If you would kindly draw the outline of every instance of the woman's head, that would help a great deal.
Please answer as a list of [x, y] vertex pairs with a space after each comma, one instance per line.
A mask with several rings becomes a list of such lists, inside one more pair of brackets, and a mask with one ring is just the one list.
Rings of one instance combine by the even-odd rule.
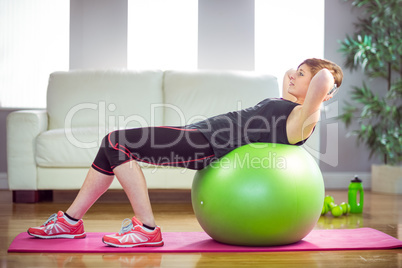
[[330, 61], [321, 59], [314, 58], [310, 58], [305, 60], [297, 67], [299, 68], [304, 64], [308, 66], [310, 69], [313, 78], [318, 71], [319, 71], [325, 68], [329, 70], [333, 76], [335, 81], [334, 83], [339, 87], [341, 86], [343, 78], [343, 73], [341, 68], [336, 64]]

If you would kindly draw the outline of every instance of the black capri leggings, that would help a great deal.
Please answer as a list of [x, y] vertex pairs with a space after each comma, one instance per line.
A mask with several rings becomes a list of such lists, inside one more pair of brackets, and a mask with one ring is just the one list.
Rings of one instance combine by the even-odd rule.
[[190, 129], [171, 127], [148, 127], [144, 128], [140, 128], [114, 131], [105, 136], [97, 155], [92, 165], [95, 170], [107, 175], [114, 175], [113, 169], [122, 164], [129, 161], [134, 160], [154, 165], [161, 165], [187, 168], [196, 170], [200, 170], [212, 162], [215, 158], [213, 150], [210, 144], [203, 134], [196, 129]]

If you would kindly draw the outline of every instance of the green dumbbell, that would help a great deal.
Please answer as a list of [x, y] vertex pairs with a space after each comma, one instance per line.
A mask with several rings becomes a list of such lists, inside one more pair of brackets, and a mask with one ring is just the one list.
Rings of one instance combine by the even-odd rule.
[[326, 196], [324, 199], [324, 201], [322, 210], [321, 215], [325, 215], [329, 210], [330, 212], [330, 208], [329, 203], [334, 202], [334, 200], [332, 196]]
[[349, 203], [343, 202], [339, 205], [342, 207], [343, 213], [344, 214], [348, 214], [350, 212], [351, 208]]
[[337, 206], [339, 205], [335, 204], [334, 199], [332, 196], [326, 196], [324, 200], [324, 207], [325, 205], [327, 206], [327, 210], [331, 212], [334, 217], [338, 217], [342, 215], [343, 214], [343, 210], [342, 206]]
[[334, 217], [338, 217], [342, 215], [343, 213], [343, 208], [341, 206], [334, 204], [330, 204], [331, 208], [331, 212]]
[[328, 211], [328, 210], [327, 206], [324, 202], [322, 210], [321, 215], [325, 215]]

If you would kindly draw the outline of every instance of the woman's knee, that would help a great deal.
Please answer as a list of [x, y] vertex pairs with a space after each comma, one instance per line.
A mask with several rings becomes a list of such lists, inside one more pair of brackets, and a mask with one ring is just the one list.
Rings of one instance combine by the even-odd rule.
[[117, 144], [121, 143], [120, 140], [120, 130], [116, 130], [118, 131], [113, 131], [104, 136], [102, 140], [101, 147], [108, 148], [115, 148]]
[[109, 160], [112, 165], [116, 165], [120, 164], [125, 161], [132, 159], [132, 152], [133, 148], [130, 147], [126, 138], [126, 134], [124, 130], [119, 130], [108, 133], [103, 139], [101, 149], [104, 153]]

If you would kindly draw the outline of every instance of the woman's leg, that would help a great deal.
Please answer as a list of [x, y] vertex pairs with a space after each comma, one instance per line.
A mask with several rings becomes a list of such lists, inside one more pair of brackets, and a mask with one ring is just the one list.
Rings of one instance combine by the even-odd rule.
[[[136, 218], [146, 225], [152, 227], [156, 226], [149, 197], [145, 178], [141, 168], [136, 161], [159, 165], [163, 165], [183, 167], [194, 169], [200, 169], [207, 165], [214, 157], [213, 151], [205, 137], [199, 132], [195, 130], [187, 130], [178, 128], [160, 127], [153, 128], [132, 129], [113, 132], [106, 136], [102, 145], [102, 149], [98, 154], [93, 164], [94, 172], [103, 173], [105, 177], [108, 174], [114, 173], [119, 181], [129, 199]], [[94, 201], [83, 198], [83, 204], [88, 205], [93, 205], [89, 201]]]
[[[129, 199], [136, 217], [145, 224], [152, 227], [155, 226], [155, 223], [149, 198], [145, 178], [141, 169], [135, 161], [130, 161], [119, 166], [114, 169], [115, 174]], [[114, 176], [112, 175], [105, 175], [91, 168], [90, 169], [81, 189], [71, 206], [67, 209], [66, 213], [70, 216], [77, 219], [81, 219], [88, 210], [103, 193], [106, 192], [113, 180]]]
[[213, 159], [213, 152], [208, 142], [202, 134], [194, 130], [187, 130], [178, 128], [158, 127], [153, 128], [132, 129], [113, 132], [106, 136], [92, 166], [78, 195], [73, 203], [66, 212], [72, 217], [80, 219], [100, 196], [107, 190], [112, 182], [115, 174], [129, 199], [135, 214], [143, 223], [150, 226], [154, 226], [155, 224], [149, 199], [146, 181], [142, 171], [136, 161], [141, 161], [158, 165], [163, 165], [185, 167], [195, 169], [200, 169]]
[[84, 182], [77, 196], [71, 205], [66, 211], [68, 215], [76, 219], [81, 219], [84, 215], [95, 202], [110, 186], [114, 178], [114, 175], [106, 175], [101, 173], [97, 171], [91, 167], [88, 172]]
[[146, 225], [152, 227], [156, 226], [154, 217], [149, 197], [145, 178], [141, 168], [136, 161], [130, 161], [118, 166], [114, 170], [116, 176], [128, 197], [136, 218]]
[[[155, 223], [149, 198], [145, 177], [140, 167], [134, 159], [138, 161], [153, 162], [160, 165], [171, 165], [199, 169], [206, 165], [213, 153], [206, 140], [202, 134], [193, 130], [185, 130], [178, 128], [157, 127], [155, 128], [133, 129], [113, 132], [106, 136], [92, 166], [89, 171], [81, 189], [71, 206], [67, 209], [66, 213], [70, 216], [77, 219], [81, 219], [88, 210], [95, 202], [109, 187], [112, 182], [115, 174], [129, 199], [135, 215], [140, 221], [149, 226], [154, 227]], [[197, 158], [202, 159], [197, 162]]]
[[84, 215], [95, 202], [110, 187], [115, 174], [129, 199], [135, 215], [142, 222], [151, 227], [155, 226], [155, 222], [150, 202], [145, 178], [143, 173], [137, 162], [133, 159], [140, 161], [145, 158], [147, 162], [154, 162], [154, 164], [187, 167], [195, 169], [199, 169], [206, 165], [213, 157], [213, 151], [208, 145], [207, 141], [201, 133], [190, 130], [185, 130], [177, 128], [156, 127], [158, 128], [134, 129], [114, 132], [106, 136], [95, 160], [87, 175], [82, 187], [72, 205], [67, 209], [66, 213], [70, 216], [77, 219], [81, 219]]
[[50, 216], [48, 220], [43, 225], [36, 227], [32, 227], [28, 229], [28, 234], [40, 238], [83, 238], [87, 236], [84, 230], [83, 222], [81, 219], [87, 211], [100, 196], [109, 188], [114, 176], [103, 174], [91, 168], [88, 172], [85, 180], [77, 196], [72, 204], [65, 213], [60, 211]]

